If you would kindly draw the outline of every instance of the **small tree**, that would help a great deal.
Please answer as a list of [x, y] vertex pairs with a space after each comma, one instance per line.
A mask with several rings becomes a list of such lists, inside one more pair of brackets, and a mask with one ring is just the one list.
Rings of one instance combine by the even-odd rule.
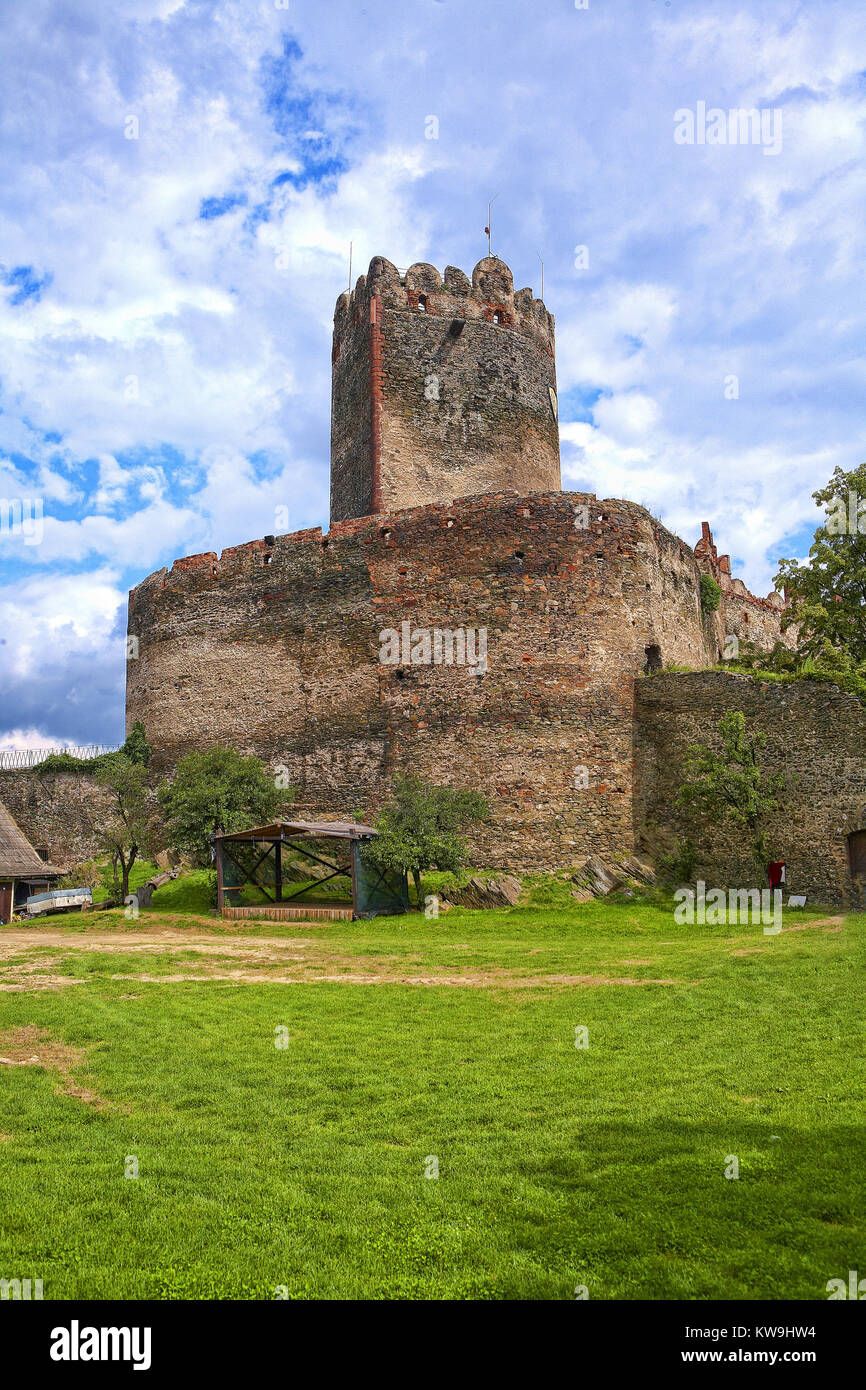
[[707, 817], [724, 820], [747, 833], [752, 856], [762, 872], [770, 858], [767, 842], [766, 821], [778, 806], [782, 779], [779, 775], [765, 773], [760, 766], [759, 753], [766, 736], [760, 733], [748, 734], [743, 711], [727, 710], [718, 725], [722, 748], [719, 754], [703, 744], [690, 745], [684, 766], [689, 780], [680, 788], [676, 798], [677, 805]]
[[295, 792], [290, 788], [282, 789], [255, 756], [244, 756], [229, 748], [217, 748], [204, 752], [192, 752], [179, 760], [173, 779], [161, 785], [158, 791], [158, 800], [165, 816], [169, 842], [173, 847], [191, 854], [200, 865], [210, 864], [208, 837], [216, 832], [235, 832], [275, 820], [290, 806]]
[[434, 867], [445, 872], [458, 872], [466, 862], [466, 844], [459, 832], [473, 822], [485, 819], [489, 813], [489, 806], [481, 793], [435, 786], [414, 775], [397, 775], [394, 784], [394, 800], [382, 810], [375, 822], [377, 834], [365, 850], [366, 857], [381, 868], [411, 874], [415, 885], [417, 905], [422, 905], [421, 872]]
[[108, 853], [120, 874], [120, 890], [123, 900], [128, 896], [130, 870], [149, 839], [149, 824], [146, 801], [145, 766], [131, 760], [122, 752], [107, 756], [95, 774], [95, 781], [108, 792], [108, 809], [96, 830], [100, 845]]

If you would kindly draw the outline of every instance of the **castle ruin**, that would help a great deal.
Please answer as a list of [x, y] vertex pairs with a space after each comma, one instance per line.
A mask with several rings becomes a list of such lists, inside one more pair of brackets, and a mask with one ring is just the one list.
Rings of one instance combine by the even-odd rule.
[[[640, 852], [656, 857], [682, 836], [696, 837], [698, 875], [717, 883], [748, 885], [755, 874], [740, 842], [721, 825], [698, 830], [675, 809], [689, 745], [714, 742], [725, 710], [741, 708], [786, 789], [769, 836], [787, 865], [789, 888], [820, 902], [863, 907], [866, 899], [866, 711], [856, 697], [830, 683], [764, 681], [723, 669], [733, 637], [764, 650], [783, 640], [781, 596], [754, 597], [717, 552], [708, 522], [693, 550], [639, 505], [560, 489], [553, 318], [528, 289], [516, 292], [505, 263], [487, 256], [471, 275], [416, 264], [403, 273], [379, 257], [337, 305], [333, 335], [332, 524], [180, 559], [144, 579], [129, 595], [129, 631], [137, 657], [127, 663], [127, 722], [144, 721], [156, 782], [189, 750], [225, 745], [256, 755], [297, 789], [296, 813], [310, 820], [374, 815], [401, 769], [486, 794], [492, 815], [471, 840], [472, 861], [480, 867], [567, 870], [595, 855], [609, 863]], [[35, 770], [0, 771], [0, 798], [45, 858], [67, 865], [91, 856], [101, 791], [89, 778]], [[704, 612], [700, 581], [707, 574], [720, 586], [719, 608]]]
[[[782, 599], [753, 597], [716, 552], [708, 526], [694, 551], [635, 503], [560, 490], [553, 316], [528, 288], [514, 292], [511, 271], [496, 257], [483, 258], [471, 275], [416, 264], [403, 273], [378, 256], [351, 292], [338, 298], [334, 323], [330, 531], [311, 529], [181, 559], [143, 580], [129, 595], [129, 630], [139, 653], [128, 669], [127, 720], [143, 720], [160, 771], [190, 749], [228, 744], [287, 771], [301, 815], [341, 817], [362, 806], [370, 814], [386, 799], [394, 772], [411, 769], [437, 782], [480, 789], [494, 810], [473, 847], [480, 863], [521, 868], [566, 866], [589, 853], [624, 855], [635, 851], [635, 685], [643, 673], [671, 663], [697, 670], [718, 663], [731, 633], [768, 648], [781, 637]], [[485, 633], [485, 661], [441, 658], [441, 633], [453, 646], [455, 633]], [[723, 589], [718, 612], [702, 612], [700, 580], [710, 572]], [[402, 634], [399, 656], [382, 657], [385, 633]]]

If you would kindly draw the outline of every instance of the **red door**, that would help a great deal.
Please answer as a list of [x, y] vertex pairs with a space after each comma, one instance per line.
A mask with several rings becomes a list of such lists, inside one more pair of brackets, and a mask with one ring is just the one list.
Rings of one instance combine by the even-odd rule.
[[0, 885], [0, 923], [7, 923], [11, 920], [12, 908], [12, 901], [13, 889], [12, 885]]

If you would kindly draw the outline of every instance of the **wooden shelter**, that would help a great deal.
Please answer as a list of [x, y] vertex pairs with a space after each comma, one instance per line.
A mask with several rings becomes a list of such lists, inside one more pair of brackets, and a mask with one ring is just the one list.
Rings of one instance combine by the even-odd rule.
[[27, 897], [48, 890], [54, 880], [62, 875], [63, 870], [42, 860], [4, 805], [0, 801], [0, 924], [8, 923], [17, 909], [23, 905]]
[[[366, 861], [362, 848], [377, 834], [371, 826], [349, 822], [279, 822], [238, 832], [216, 834], [210, 837], [216, 865], [218, 910], [226, 917], [268, 917], [280, 920], [347, 920], [409, 910], [407, 875], [380, 869]], [[238, 901], [244, 889], [252, 886], [261, 891], [268, 901], [262, 906], [244, 905]], [[333, 884], [330, 894], [324, 887]]]

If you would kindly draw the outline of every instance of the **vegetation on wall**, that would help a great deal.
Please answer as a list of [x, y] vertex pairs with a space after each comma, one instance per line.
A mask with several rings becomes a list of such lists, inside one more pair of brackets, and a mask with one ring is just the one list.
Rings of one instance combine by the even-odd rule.
[[767, 840], [767, 820], [778, 808], [782, 779], [779, 775], [766, 772], [760, 764], [760, 751], [767, 738], [762, 732], [749, 733], [742, 710], [729, 709], [718, 724], [721, 747], [720, 753], [703, 744], [690, 745], [685, 762], [686, 780], [677, 793], [676, 804], [682, 809], [714, 822], [725, 822], [746, 837], [752, 858], [762, 873], [773, 856]]
[[[40, 774], [65, 773], [95, 775], [110, 764], [111, 760], [117, 757], [117, 752], [100, 754], [90, 758], [80, 758], [68, 753], [62, 752], [49, 755], [33, 768]], [[125, 743], [119, 751], [132, 763], [146, 766], [150, 759], [151, 749], [147, 741], [144, 726], [141, 721], [135, 721]]]
[[835, 684], [858, 698], [862, 703], [866, 704], [866, 664], [855, 665], [847, 651], [834, 647], [827, 639], [815, 656], [806, 656], [779, 643], [769, 652], [758, 652], [751, 643], [743, 643], [737, 662], [725, 662], [725, 669], [737, 673], [754, 675], [760, 678], [781, 681], [811, 680]]
[[700, 599], [702, 612], [707, 615], [718, 611], [721, 601], [721, 587], [709, 574], [702, 573], [700, 579]]
[[659, 856], [658, 863], [658, 877], [661, 884], [688, 884], [695, 878], [698, 857], [695, 844], [688, 836], [677, 840], [672, 850]]

